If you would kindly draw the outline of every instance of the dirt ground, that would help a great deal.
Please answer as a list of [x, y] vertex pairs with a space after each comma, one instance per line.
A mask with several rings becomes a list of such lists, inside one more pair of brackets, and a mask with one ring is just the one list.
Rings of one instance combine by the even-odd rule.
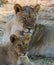
[[[14, 15], [13, 4], [10, 3], [5, 5], [1, 7], [0, 8], [0, 42], [1, 42], [3, 34], [4, 34], [3, 29], [4, 31], [5, 24], [11, 21], [11, 22], [14, 21]], [[45, 7], [41, 9], [39, 15], [38, 14], [38, 19], [37, 23], [40, 23], [45, 25], [54, 26], [54, 4], [52, 4], [50, 5]], [[30, 60], [32, 61], [33, 65], [54, 65], [54, 58], [48, 58], [39, 56], [41, 57], [34, 56], [36, 57], [32, 57]]]

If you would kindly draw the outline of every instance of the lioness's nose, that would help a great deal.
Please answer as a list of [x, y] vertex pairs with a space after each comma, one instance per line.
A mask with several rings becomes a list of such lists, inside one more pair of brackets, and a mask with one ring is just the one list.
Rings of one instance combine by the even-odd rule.
[[28, 28], [31, 28], [32, 26], [32, 24], [28, 22], [27, 24]]

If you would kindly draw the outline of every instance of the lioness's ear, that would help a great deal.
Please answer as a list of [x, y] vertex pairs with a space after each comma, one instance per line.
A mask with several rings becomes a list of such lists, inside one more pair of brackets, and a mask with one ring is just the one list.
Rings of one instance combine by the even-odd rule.
[[20, 6], [22, 5], [16, 4], [15, 3], [14, 8], [16, 15], [18, 11], [19, 12], [23, 10], [24, 9]]
[[34, 8], [35, 13], [38, 13], [40, 9], [40, 5], [38, 3]]
[[15, 35], [13, 33], [10, 37], [11, 44], [12, 42], [13, 44], [18, 41], [18, 37]]

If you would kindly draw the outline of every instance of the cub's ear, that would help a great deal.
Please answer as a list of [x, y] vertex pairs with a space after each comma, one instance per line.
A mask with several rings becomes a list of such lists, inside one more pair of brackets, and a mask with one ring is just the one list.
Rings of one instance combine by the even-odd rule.
[[19, 12], [23, 10], [23, 9], [20, 4], [16, 4], [15, 3], [14, 8], [16, 15], [18, 11]]
[[10, 39], [11, 43], [16, 44], [16, 41], [17, 43], [19, 39], [18, 38], [16, 35], [12, 34], [10, 37]]
[[40, 5], [38, 3], [34, 8], [35, 13], [38, 13], [40, 9]]

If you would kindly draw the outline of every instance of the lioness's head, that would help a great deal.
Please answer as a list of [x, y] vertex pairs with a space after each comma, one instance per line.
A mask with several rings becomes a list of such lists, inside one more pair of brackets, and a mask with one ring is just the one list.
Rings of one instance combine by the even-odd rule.
[[27, 6], [22, 6], [18, 4], [15, 4], [14, 7], [15, 13], [17, 18], [18, 24], [22, 26], [25, 32], [31, 32], [31, 31], [35, 25], [36, 23], [36, 18], [40, 8], [40, 5], [38, 3], [35, 7]]

